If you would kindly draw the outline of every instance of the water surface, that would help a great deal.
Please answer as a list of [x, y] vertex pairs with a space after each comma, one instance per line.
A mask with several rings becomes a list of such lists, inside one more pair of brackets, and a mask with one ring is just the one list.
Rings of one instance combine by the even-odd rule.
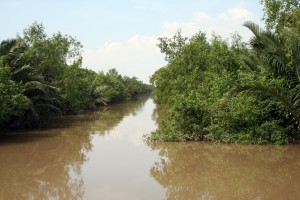
[[82, 115], [64, 117], [51, 129], [21, 132], [12, 137], [0, 137], [0, 199], [123, 199], [201, 199], [205, 200], [220, 199], [300, 199], [300, 145], [282, 146], [252, 146], [199, 143], [164, 143], [146, 144], [143, 140], [143, 135], [149, 133], [156, 128], [155, 117], [153, 113], [155, 106], [152, 99], [142, 98], [134, 101], [105, 107], [96, 112]]

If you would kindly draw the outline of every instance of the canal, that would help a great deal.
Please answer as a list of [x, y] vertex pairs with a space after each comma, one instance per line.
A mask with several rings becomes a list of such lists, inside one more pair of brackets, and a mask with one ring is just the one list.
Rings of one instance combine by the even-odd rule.
[[278, 146], [262, 146], [215, 144], [201, 142], [179, 143], [146, 143], [143, 136], [149, 133], [157, 128], [155, 112], [153, 112], [156, 106], [151, 98], [141, 98], [130, 102], [103, 107], [95, 112], [79, 115], [62, 117], [52, 128], [40, 130], [24, 131], [12, 133], [13, 136], [0, 138], [0, 199], [106, 199], [142, 199], [199, 199], [203, 200], [224, 199], [251, 199], [255, 200], [272, 199], [300, 199], [300, 145]]

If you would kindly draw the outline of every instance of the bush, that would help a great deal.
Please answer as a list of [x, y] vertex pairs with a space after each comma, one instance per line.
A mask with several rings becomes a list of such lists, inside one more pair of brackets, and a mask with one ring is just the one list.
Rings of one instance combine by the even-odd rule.
[[20, 117], [24, 116], [25, 111], [29, 106], [29, 99], [25, 96], [23, 94], [24, 89], [24, 85], [14, 82], [11, 78], [11, 74], [9, 68], [2, 65], [0, 60], [0, 125], [6, 122], [9, 122], [12, 118], [13, 117]]

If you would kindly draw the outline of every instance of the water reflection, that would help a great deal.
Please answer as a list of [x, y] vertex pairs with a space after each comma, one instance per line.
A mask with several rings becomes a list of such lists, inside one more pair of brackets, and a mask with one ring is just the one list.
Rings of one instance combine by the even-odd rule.
[[85, 181], [82, 175], [82, 168], [89, 159], [89, 154], [93, 148], [93, 142], [92, 144], [93, 135], [98, 134], [100, 135], [107, 134], [122, 121], [125, 116], [132, 115], [136, 115], [142, 108], [148, 98], [140, 98], [135, 101], [106, 107], [90, 114], [64, 117], [51, 128], [44, 130], [39, 130], [11, 133], [14, 136], [1, 136], [0, 139], [0, 199], [83, 199], [85, 195]]
[[126, 117], [130, 115], [136, 116], [143, 108], [146, 102], [150, 98], [147, 96], [142, 96], [134, 100], [123, 103], [101, 107], [97, 111], [86, 114], [67, 116], [63, 117], [63, 120], [58, 121], [54, 126], [57, 127], [80, 127], [83, 131], [91, 133], [97, 133], [102, 135], [109, 134], [112, 129], [116, 126]]
[[[23, 140], [23, 141], [19, 138], [17, 142], [10, 139], [5, 143], [2, 142], [0, 146], [0, 178], [0, 199], [81, 199], [84, 193], [83, 186], [83, 182], [80, 175], [81, 171], [81, 166], [87, 158], [85, 153], [91, 150], [90, 137], [87, 135], [78, 135], [75, 133], [71, 138], [70, 135], [48, 137], [40, 137], [44, 134], [43, 132], [35, 133], [40, 135], [38, 137], [30, 136]], [[32, 141], [30, 137], [34, 138]]]
[[300, 195], [300, 145], [282, 147], [270, 146], [256, 146], [222, 145], [202, 143], [152, 143], [147, 146], [142, 142], [142, 135], [148, 133], [156, 128], [155, 121], [160, 111], [160, 107], [151, 115], [155, 106], [151, 99], [143, 98], [135, 101], [106, 107], [89, 114], [65, 117], [52, 129], [30, 131], [11, 137], [0, 137], [0, 199], [134, 199], [256, 199], [297, 199]]
[[166, 194], [167, 199], [267, 199], [298, 199], [300, 195], [300, 146], [288, 146], [284, 147], [266, 146], [255, 146], [221, 145], [202, 143], [157, 143], [155, 144], [150, 144], [150, 147], [159, 151], [161, 157], [159, 162], [156, 162], [151, 169], [151, 174], [160, 185], [168, 190]]

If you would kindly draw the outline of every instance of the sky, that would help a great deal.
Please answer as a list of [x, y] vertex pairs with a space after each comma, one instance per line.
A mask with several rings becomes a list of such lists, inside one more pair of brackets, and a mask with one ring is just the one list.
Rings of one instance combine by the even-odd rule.
[[166, 64], [164, 57], [157, 45], [159, 37], [171, 37], [180, 28], [183, 35], [189, 37], [200, 31], [207, 32], [208, 39], [212, 33], [216, 33], [225, 38], [229, 38], [233, 33], [237, 33], [242, 36], [244, 41], [248, 41], [251, 36], [251, 32], [241, 25], [246, 21], [252, 21], [262, 25], [263, 9], [258, 0], [136, 0], [41, 0], [0, 0], [1, 9], [0, 16], [0, 41], [6, 39], [15, 37], [18, 34], [22, 35], [23, 30], [34, 22], [43, 23], [46, 33], [50, 36], [54, 33], [60, 32], [77, 38], [83, 44], [83, 67], [99, 72], [114, 68], [122, 75], [133, 76], [144, 82], [148, 83], [151, 75], [158, 69]]

